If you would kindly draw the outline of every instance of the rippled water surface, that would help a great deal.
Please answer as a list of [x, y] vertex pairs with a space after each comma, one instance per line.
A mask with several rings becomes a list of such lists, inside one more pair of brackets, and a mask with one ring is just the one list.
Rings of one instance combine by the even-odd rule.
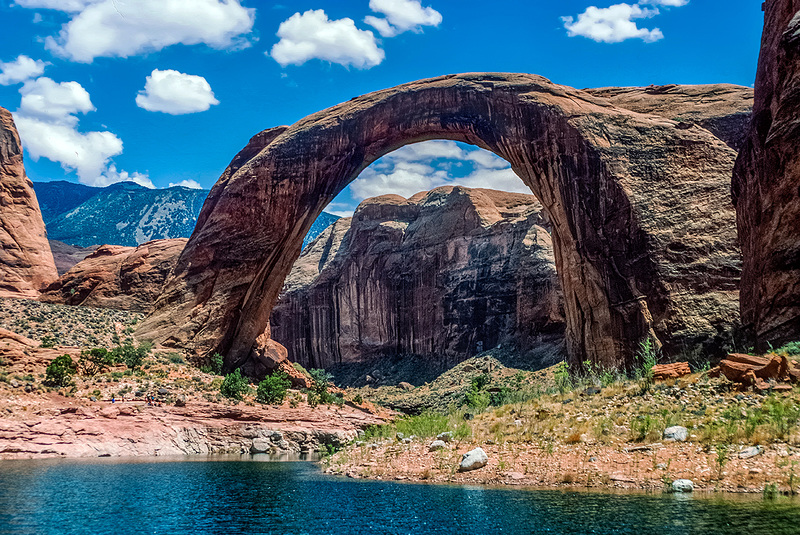
[[316, 466], [307, 462], [208, 461], [204, 462], [0, 461], [0, 534], [167, 534], [176, 535], [209, 533], [240, 534], [424, 534], [428, 533], [471, 534], [513, 533], [526, 534], [800, 534], [800, 501], [785, 499], [770, 501], [754, 498], [568, 492], [447, 485], [428, 485], [362, 481], [322, 476]]

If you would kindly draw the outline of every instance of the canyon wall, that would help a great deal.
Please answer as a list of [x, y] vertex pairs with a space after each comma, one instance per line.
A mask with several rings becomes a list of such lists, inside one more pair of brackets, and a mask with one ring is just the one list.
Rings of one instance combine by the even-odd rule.
[[733, 197], [736, 207], [739, 238], [744, 258], [741, 291], [741, 313], [744, 326], [754, 336], [757, 350], [764, 350], [771, 344], [776, 347], [786, 342], [800, 340], [800, 0], [770, 0], [765, 3], [765, 22], [755, 86], [755, 104], [747, 139], [736, 163], [733, 182]]
[[360, 361], [379, 356], [409, 354], [419, 355], [451, 364], [501, 344], [527, 348], [543, 335], [563, 335], [565, 321], [552, 244], [540, 203], [531, 195], [449, 186], [418, 194], [407, 200], [394, 194], [364, 200], [351, 219], [337, 221], [308, 247], [295, 264], [271, 316], [272, 338], [287, 348], [291, 360], [316, 368]]
[[55, 280], [57, 276], [55, 264], [48, 242], [44, 224], [32, 184], [24, 171], [22, 146], [11, 113], [0, 107], [0, 297], [17, 297], [36, 298], [41, 287]]

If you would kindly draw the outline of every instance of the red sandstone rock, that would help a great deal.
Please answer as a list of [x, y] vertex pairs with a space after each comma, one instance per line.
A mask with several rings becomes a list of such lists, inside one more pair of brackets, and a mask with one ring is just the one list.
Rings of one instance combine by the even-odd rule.
[[304, 251], [284, 284], [286, 288], [272, 313], [272, 337], [288, 348], [290, 359], [308, 367], [323, 368], [385, 355], [416, 354], [435, 360], [454, 363], [501, 344], [528, 347], [544, 334], [563, 341], [564, 322], [562, 298], [557, 278], [552, 244], [539, 203], [534, 196], [489, 190], [447, 186], [418, 194], [408, 200], [393, 194], [364, 200], [351, 219], [338, 220]]
[[165, 279], [174, 266], [180, 253], [188, 240], [183, 238], [164, 240], [156, 240], [145, 243], [135, 248], [122, 246], [104, 245], [76, 265], [56, 281], [41, 291], [40, 301], [52, 303], [98, 307], [143, 312], [149, 310], [161, 292]]
[[11, 115], [6, 109], [0, 107], [0, 297], [19, 297], [36, 298], [41, 287], [54, 281], [57, 277], [55, 265], [46, 236], [45, 228], [37, 200], [31, 182], [26, 176], [23, 164], [23, 153], [18, 134]]
[[770, 342], [775, 348], [789, 341], [800, 340], [800, 127], [800, 0], [770, 0], [765, 3], [765, 21], [755, 85], [755, 102], [748, 137], [736, 163], [732, 191], [737, 213], [737, 223], [744, 261], [741, 290], [741, 313], [744, 326], [755, 336], [756, 349], [764, 350]]
[[669, 364], [657, 365], [652, 368], [654, 379], [659, 380], [673, 379], [685, 376], [691, 374], [691, 370], [689, 366], [688, 362], [678, 362]]
[[641, 113], [657, 115], [676, 121], [686, 127], [697, 125], [707, 129], [731, 147], [738, 151], [744, 143], [753, 105], [753, 88], [727, 84], [693, 85], [672, 85], [636, 87], [618, 87], [590, 89], [585, 90], [594, 95], [608, 99], [617, 106]]
[[656, 334], [669, 352], [683, 344], [712, 339], [735, 323], [740, 257], [733, 230], [734, 216], [728, 183], [736, 153], [708, 131], [656, 116], [631, 112], [586, 92], [560, 86], [536, 75], [482, 73], [445, 76], [411, 83], [366, 95], [305, 118], [289, 128], [267, 132], [237, 157], [209, 195], [192, 236], [153, 312], [141, 325], [136, 335], [202, 355], [218, 350], [232, 363], [250, 360], [256, 339], [268, 326], [270, 313], [301, 248], [302, 238], [327, 203], [371, 162], [404, 144], [435, 138], [469, 142], [505, 158], [539, 198], [551, 223], [556, 262], [565, 299], [568, 353], [575, 364], [588, 360], [606, 367], [630, 366], [641, 339]]

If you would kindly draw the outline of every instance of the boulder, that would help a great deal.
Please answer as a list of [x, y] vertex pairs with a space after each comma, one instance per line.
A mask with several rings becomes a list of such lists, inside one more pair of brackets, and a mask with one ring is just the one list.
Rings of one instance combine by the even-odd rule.
[[759, 446], [754, 446], [743, 449], [737, 456], [741, 459], [747, 459], [752, 458], [761, 454], [764, 450]]
[[444, 441], [440, 440], [436, 440], [431, 443], [429, 447], [429, 451], [436, 451], [441, 450], [446, 448], [446, 444]]
[[734, 212], [730, 196], [730, 176], [737, 153], [707, 129], [624, 109], [603, 98], [529, 74], [499, 73], [468, 73], [417, 81], [358, 97], [298, 121], [295, 125], [265, 131], [237, 156], [209, 194], [193, 234], [151, 315], [142, 322], [136, 335], [201, 355], [216, 351], [227, 356], [227, 365], [251, 360], [255, 341], [265, 330], [285, 281], [301, 251], [303, 237], [331, 198], [377, 158], [404, 145], [426, 139], [448, 139], [473, 143], [506, 159], [541, 202], [552, 229], [552, 242], [565, 306], [567, 354], [576, 367], [586, 360], [607, 368], [631, 368], [641, 339], [655, 335], [669, 355], [687, 344], [718, 343], [718, 335], [736, 325], [741, 258], [734, 230]]
[[687, 479], [679, 479], [672, 482], [672, 488], [673, 492], [686, 493], [694, 492], [694, 485], [692, 481]]
[[484, 467], [488, 462], [488, 456], [482, 448], [478, 447], [462, 455], [463, 456], [459, 466], [459, 472], [463, 472], [475, 470]]
[[36, 298], [40, 289], [57, 278], [55, 263], [47, 240], [45, 227], [33, 187], [25, 172], [23, 161], [23, 150], [11, 113], [0, 106], [0, 297], [13, 297]]
[[688, 362], [679, 362], [675, 363], [667, 364], [653, 366], [652, 370], [654, 379], [659, 380], [673, 379], [682, 377], [691, 374], [691, 370], [689, 366]]
[[669, 442], [685, 442], [688, 437], [688, 429], [682, 426], [672, 426], [664, 430], [663, 437], [664, 441]]
[[453, 433], [449, 431], [445, 432], [444, 432], [437, 434], [436, 439], [447, 443], [452, 441], [453, 437]]
[[103, 245], [74, 266], [57, 280], [42, 290], [39, 300], [43, 302], [116, 309], [140, 312], [148, 312], [162, 290], [164, 282], [174, 266], [187, 241], [185, 238], [149, 241], [135, 248], [111, 245]]
[[740, 303], [743, 325], [754, 338], [756, 351], [761, 351], [800, 339], [800, 35], [800, 17], [797, 0], [772, 0], [765, 3], [764, 29], [755, 83], [755, 101], [747, 138], [737, 160], [733, 177], [732, 192], [737, 214], [737, 225], [743, 260]]
[[481, 189], [448, 186], [417, 194], [408, 200], [394, 194], [363, 200], [352, 217], [337, 221], [303, 252], [286, 280], [285, 288], [271, 314], [271, 337], [287, 348], [291, 359], [309, 367], [328, 367], [387, 355], [414, 354], [433, 360], [455, 363], [495, 346], [529, 347], [544, 336], [560, 346], [565, 328], [564, 310], [551, 239], [540, 204], [534, 196]]

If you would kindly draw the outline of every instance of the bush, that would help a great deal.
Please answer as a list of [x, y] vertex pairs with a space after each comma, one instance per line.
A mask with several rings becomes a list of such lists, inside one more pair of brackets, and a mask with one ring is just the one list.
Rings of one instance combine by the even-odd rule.
[[774, 352], [780, 355], [793, 356], [800, 356], [800, 342], [794, 341], [796, 342], [791, 342], [784, 345]]
[[85, 375], [92, 377], [107, 370], [115, 362], [114, 355], [104, 348], [95, 348], [90, 350], [82, 352], [79, 359], [78, 365], [83, 371]]
[[41, 343], [40, 347], [43, 348], [54, 348], [57, 342], [57, 341], [54, 336], [47, 335], [45, 335], [41, 337]]
[[227, 398], [241, 401], [248, 390], [248, 382], [247, 378], [242, 376], [240, 370], [237, 368], [236, 370], [225, 377], [220, 387], [220, 394]]
[[112, 355], [115, 362], [124, 362], [128, 368], [133, 369], [140, 367], [145, 357], [150, 353], [152, 346], [150, 343], [144, 342], [135, 348], [131, 341], [126, 341], [125, 343], [116, 347], [112, 351]]
[[308, 403], [313, 407], [320, 403], [324, 404], [339, 403], [337, 396], [332, 395], [328, 390], [329, 382], [333, 379], [332, 375], [323, 369], [313, 369], [308, 371], [312, 381], [312, 386], [308, 396]]
[[69, 355], [65, 355], [54, 358], [48, 366], [46, 370], [46, 375], [44, 383], [49, 386], [60, 387], [69, 386], [72, 380], [72, 376], [77, 370], [77, 366]]
[[217, 375], [221, 375], [223, 370], [224, 362], [224, 358], [221, 354], [214, 352], [208, 359], [208, 363], [200, 367], [201, 372]]
[[257, 387], [256, 400], [261, 403], [268, 404], [282, 404], [286, 397], [287, 391], [291, 384], [287, 374], [281, 371], [279, 371], [274, 374], [265, 378]]

